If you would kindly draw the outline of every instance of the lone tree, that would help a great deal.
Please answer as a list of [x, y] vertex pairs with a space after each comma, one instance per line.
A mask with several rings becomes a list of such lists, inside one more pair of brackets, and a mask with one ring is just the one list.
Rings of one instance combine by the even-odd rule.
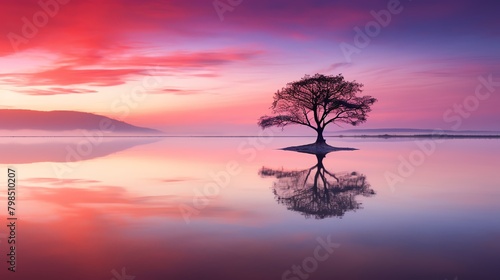
[[271, 107], [274, 116], [262, 116], [259, 120], [258, 125], [263, 129], [274, 126], [283, 127], [292, 124], [304, 125], [313, 129], [317, 132], [317, 138], [315, 144], [325, 144], [326, 142], [323, 136], [324, 128], [331, 123], [347, 123], [355, 126], [367, 120], [367, 114], [371, 111], [371, 107], [377, 100], [370, 96], [356, 96], [356, 94], [362, 92], [362, 84], [355, 82], [346, 81], [342, 75], [329, 76], [317, 74], [313, 76], [307, 75], [299, 81], [289, 83], [282, 89], [277, 91], [274, 96], [274, 100]]

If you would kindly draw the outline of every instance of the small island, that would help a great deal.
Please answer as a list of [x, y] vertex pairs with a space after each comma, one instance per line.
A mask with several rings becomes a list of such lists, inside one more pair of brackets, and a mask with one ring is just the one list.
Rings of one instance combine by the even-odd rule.
[[323, 134], [326, 127], [332, 123], [346, 123], [355, 126], [365, 122], [372, 105], [378, 100], [370, 96], [357, 96], [362, 90], [363, 85], [354, 81], [346, 81], [342, 75], [330, 76], [319, 74], [312, 76], [306, 75], [301, 80], [289, 83], [282, 89], [275, 93], [273, 102], [271, 108], [274, 115], [270, 116], [265, 115], [260, 118], [258, 124], [263, 129], [274, 126], [283, 128], [289, 125], [299, 125], [306, 126], [316, 131], [317, 137], [315, 143], [305, 145], [283, 148], [286, 150], [316, 154], [326, 154], [333, 151], [346, 150], [356, 150], [352, 148], [346, 148], [334, 147], [327, 144]]

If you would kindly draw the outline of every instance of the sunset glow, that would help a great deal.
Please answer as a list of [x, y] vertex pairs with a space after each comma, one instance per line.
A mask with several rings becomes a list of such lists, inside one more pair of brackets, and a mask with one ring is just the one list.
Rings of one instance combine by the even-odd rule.
[[440, 0], [0, 0], [0, 257], [0, 280], [135, 280], [174, 280], [433, 279], [497, 279], [500, 254], [500, 178], [497, 174], [500, 163], [500, 1]]
[[[353, 3], [334, 1], [244, 1], [228, 10], [220, 11], [209, 1], [154, 1], [112, 0], [108, 1], [58, 0], [24, 0], [2, 2], [0, 32], [3, 36], [0, 42], [0, 83], [2, 108], [42, 110], [69, 110], [90, 112], [121, 119], [129, 123], [159, 129], [171, 134], [255, 134], [257, 117], [267, 113], [274, 92], [290, 82], [313, 73], [336, 74], [341, 73], [349, 80], [355, 80], [364, 84], [364, 92], [379, 99], [370, 116], [367, 128], [396, 127], [454, 129], [453, 113], [445, 117], [446, 112], [472, 95], [481, 84], [480, 77], [498, 82], [500, 65], [498, 26], [498, 3], [494, 1], [479, 4], [469, 1], [360, 1]], [[494, 91], [487, 101], [482, 101], [457, 129], [499, 130], [499, 115], [495, 114], [500, 97]], [[383, 11], [391, 11], [389, 18]]]

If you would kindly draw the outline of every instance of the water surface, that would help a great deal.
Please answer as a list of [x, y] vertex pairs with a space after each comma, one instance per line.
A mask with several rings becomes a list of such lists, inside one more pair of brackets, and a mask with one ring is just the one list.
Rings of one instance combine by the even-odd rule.
[[[0, 272], [1, 279], [133, 279], [242, 279], [456, 279], [497, 279], [500, 274], [498, 263], [500, 256], [500, 156], [500, 140], [450, 140], [429, 144], [425, 154], [412, 139], [328, 139], [329, 144], [360, 149], [331, 153], [324, 157], [278, 150], [283, 147], [307, 143], [313, 139], [299, 138], [131, 138], [108, 139], [98, 142], [77, 138], [53, 139], [7, 139], [0, 140], [2, 175], [6, 179], [8, 166], [16, 167], [18, 174], [18, 216], [17, 273], [8, 272], [5, 255], [7, 251], [6, 230], [0, 231], [0, 247], [3, 263]], [[6, 206], [6, 191], [1, 191], [0, 203]], [[0, 211], [0, 220], [6, 221], [6, 211]], [[411, 166], [410, 170], [401, 167], [407, 160]]]

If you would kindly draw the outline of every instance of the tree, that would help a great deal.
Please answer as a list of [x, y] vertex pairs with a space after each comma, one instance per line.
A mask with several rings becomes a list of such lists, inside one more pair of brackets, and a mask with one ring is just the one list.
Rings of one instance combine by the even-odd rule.
[[356, 94], [362, 92], [362, 84], [355, 82], [346, 81], [342, 75], [332, 76], [328, 76], [317, 74], [313, 76], [307, 75], [299, 81], [289, 83], [283, 88], [275, 93], [273, 102], [271, 108], [274, 116], [262, 116], [259, 120], [258, 125], [263, 129], [274, 126], [283, 128], [288, 125], [295, 124], [303, 125], [314, 129], [317, 133], [317, 138], [315, 144], [326, 144], [323, 134], [326, 126], [332, 123], [347, 123], [355, 126], [367, 120], [367, 114], [371, 111], [371, 107], [377, 100], [370, 96], [356, 96]]
[[347, 212], [362, 209], [361, 203], [356, 200], [358, 196], [370, 197], [375, 195], [375, 191], [371, 187], [367, 180], [365, 175], [355, 172], [333, 173], [328, 171], [323, 164], [323, 159], [326, 155], [316, 154], [317, 164], [309, 169], [294, 171], [296, 170], [273, 169], [264, 167], [259, 171], [259, 175], [264, 178], [274, 177], [278, 180], [273, 184], [273, 191], [278, 203], [287, 206], [288, 209], [303, 214], [306, 218], [313, 217], [317, 219], [323, 219], [329, 217], [341, 217]]

